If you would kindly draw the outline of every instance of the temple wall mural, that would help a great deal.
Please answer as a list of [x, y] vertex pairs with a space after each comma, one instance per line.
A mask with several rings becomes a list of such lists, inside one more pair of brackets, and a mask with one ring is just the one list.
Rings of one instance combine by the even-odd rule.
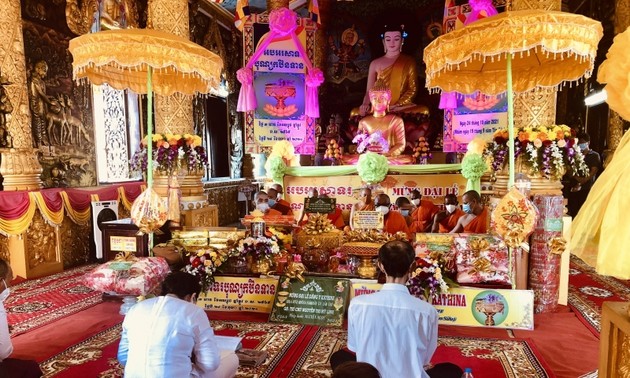
[[65, 1], [53, 1], [45, 6], [40, 2], [30, 0], [22, 2], [23, 27], [30, 111], [32, 118], [32, 138], [33, 146], [38, 149], [38, 158], [43, 170], [41, 179], [45, 187], [83, 187], [97, 185], [96, 165], [91, 97], [91, 88], [87, 85], [80, 85], [72, 80], [72, 58], [67, 49], [69, 41], [74, 36], [65, 24]]

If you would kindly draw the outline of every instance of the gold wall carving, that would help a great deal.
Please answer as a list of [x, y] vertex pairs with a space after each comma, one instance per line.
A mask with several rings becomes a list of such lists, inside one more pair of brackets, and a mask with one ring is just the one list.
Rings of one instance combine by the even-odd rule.
[[42, 188], [42, 182], [40, 176], [43, 170], [37, 158], [35, 150], [31, 148], [25, 148], [21, 149], [0, 149], [1, 160], [0, 165], [0, 173], [4, 179], [3, 184], [3, 190], [36, 190]]
[[8, 238], [6, 237], [0, 237], [0, 258], [6, 261], [10, 261], [10, 252], [8, 244]]
[[511, 0], [511, 6], [510, 10], [516, 11], [521, 10], [540, 10], [557, 11], [561, 11], [562, 5], [562, 0]]
[[77, 266], [84, 265], [89, 262], [90, 250], [90, 238], [89, 236], [92, 232], [92, 224], [91, 220], [85, 225], [79, 225], [73, 222], [69, 217], [65, 217], [59, 231], [62, 236], [61, 241], [61, 256], [64, 268], [66, 269]]
[[77, 35], [82, 35], [90, 32], [94, 16], [98, 11], [98, 0], [91, 0], [83, 1], [81, 5], [77, 0], [67, 0], [65, 12], [66, 16], [66, 22], [70, 30]]
[[630, 335], [624, 334], [623, 336], [623, 340], [621, 348], [621, 355], [619, 359], [618, 374], [618, 378], [630, 378]]
[[0, 127], [3, 132], [2, 140], [7, 147], [15, 147], [15, 149], [2, 149], [0, 172], [4, 178], [3, 186], [5, 190], [38, 189], [42, 187], [40, 176], [42, 169], [32, 148], [31, 118], [29, 110], [29, 99], [27, 91], [27, 77], [20, 0], [8, 0], [3, 3], [3, 8], [0, 14], [0, 77], [2, 96], [7, 96], [1, 100], [6, 102], [1, 119]]
[[0, 67], [2, 78], [11, 83], [4, 86], [12, 106], [13, 110], [7, 117], [7, 129], [13, 140], [13, 147], [20, 148], [32, 148], [31, 121], [29, 107], [29, 100], [27, 92], [27, 77], [24, 44], [21, 13], [19, 0], [3, 1], [3, 8], [0, 14]]
[[29, 270], [35, 269], [42, 264], [60, 262], [61, 260], [59, 249], [59, 234], [57, 229], [46, 222], [39, 211], [37, 210], [32, 220], [31, 224], [26, 232], [26, 253]]
[[556, 101], [557, 93], [554, 91], [533, 91], [514, 95], [514, 124], [519, 127], [529, 127], [541, 125], [550, 125], [555, 124], [556, 116]]
[[615, 1], [615, 7], [614, 28], [615, 34], [623, 33], [630, 25], [630, 1], [625, 0]]
[[238, 187], [246, 180], [241, 179], [237, 180], [232, 180], [219, 183], [206, 183], [204, 187], [209, 203], [214, 204], [218, 206], [218, 224], [221, 226], [229, 225], [238, 222], [241, 215], [241, 207], [243, 203], [238, 201]]

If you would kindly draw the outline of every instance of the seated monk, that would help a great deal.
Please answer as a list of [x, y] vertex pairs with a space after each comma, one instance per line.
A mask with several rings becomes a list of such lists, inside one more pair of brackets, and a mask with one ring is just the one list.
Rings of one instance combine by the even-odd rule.
[[384, 214], [384, 231], [391, 234], [394, 234], [398, 232], [403, 232], [408, 236], [406, 237], [411, 237], [405, 218], [397, 211], [390, 211], [391, 202], [389, 196], [385, 194], [379, 194], [375, 200], [375, 205], [376, 211], [379, 211]]
[[478, 192], [471, 190], [463, 194], [463, 210], [466, 214], [460, 217], [455, 227], [449, 232], [454, 233], [486, 233], [488, 228], [489, 215], [486, 207], [481, 202], [481, 197]]
[[[372, 199], [371, 188], [366, 187], [361, 189], [360, 194], [359, 201], [352, 206], [349, 219], [352, 220], [354, 215], [355, 211], [374, 211], [375, 209], [374, 203]], [[350, 222], [350, 228], [354, 227], [351, 220]]]
[[276, 210], [272, 209], [269, 205], [269, 198], [268, 194], [264, 191], [260, 191], [255, 193], [253, 201], [254, 201], [254, 205], [256, 209], [260, 211], [266, 216], [278, 216], [283, 214]]
[[407, 227], [411, 226], [413, 219], [411, 216], [411, 212], [413, 211], [414, 207], [411, 203], [407, 197], [398, 197], [395, 202], [395, 204], [398, 209], [398, 210], [403, 216], [407, 222]]
[[267, 193], [269, 197], [269, 206], [274, 210], [279, 211], [283, 215], [293, 215], [293, 213], [289, 202], [283, 199], [282, 200], [283, 189], [280, 184], [275, 183], [268, 189]]
[[415, 189], [411, 194], [412, 204], [417, 207], [411, 212], [412, 223], [410, 227], [410, 231], [415, 233], [430, 232], [433, 224], [433, 219], [440, 209], [431, 201], [427, 200], [422, 200], [422, 196], [419, 190]]
[[436, 233], [447, 233], [454, 229], [460, 217], [466, 214], [459, 208], [458, 203], [457, 196], [453, 194], [446, 194], [444, 201], [445, 210], [437, 213], [434, 217], [433, 224], [431, 232]]

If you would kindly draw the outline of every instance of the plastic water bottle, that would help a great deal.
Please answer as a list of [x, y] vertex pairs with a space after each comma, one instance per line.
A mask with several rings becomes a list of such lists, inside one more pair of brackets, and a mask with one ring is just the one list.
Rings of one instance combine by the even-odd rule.
[[474, 378], [473, 376], [472, 369], [470, 368], [465, 368], [464, 372], [462, 376], [462, 378]]

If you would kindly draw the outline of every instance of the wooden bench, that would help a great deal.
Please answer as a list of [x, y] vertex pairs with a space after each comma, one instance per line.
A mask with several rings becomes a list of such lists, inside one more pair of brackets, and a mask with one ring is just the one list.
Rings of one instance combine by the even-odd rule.
[[602, 311], [600, 341], [599, 378], [622, 378], [630, 376], [630, 302], [603, 302]]

